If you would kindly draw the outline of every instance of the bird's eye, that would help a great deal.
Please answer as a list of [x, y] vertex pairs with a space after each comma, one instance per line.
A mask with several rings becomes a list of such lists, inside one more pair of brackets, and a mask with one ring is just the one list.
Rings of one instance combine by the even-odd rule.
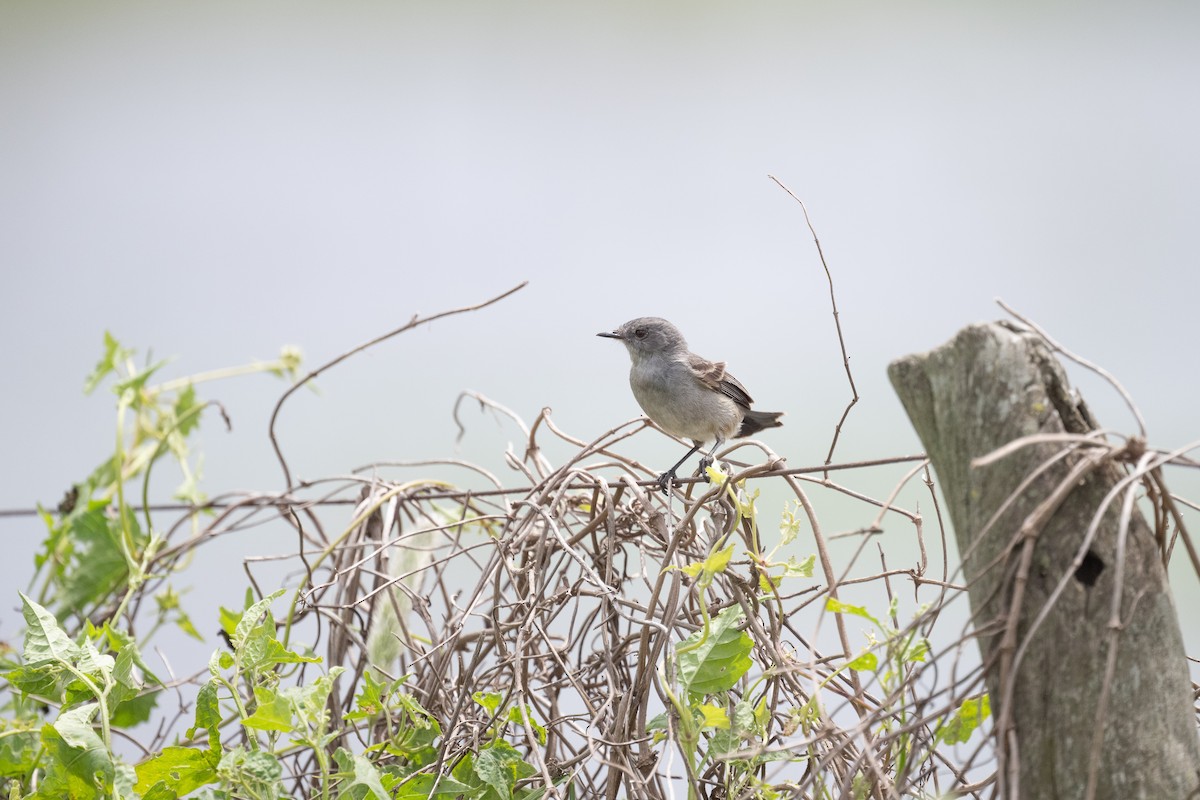
[[642, 328], [637, 328], [634, 332], [634, 336], [638, 339], [644, 339], [646, 335], [646, 330]]

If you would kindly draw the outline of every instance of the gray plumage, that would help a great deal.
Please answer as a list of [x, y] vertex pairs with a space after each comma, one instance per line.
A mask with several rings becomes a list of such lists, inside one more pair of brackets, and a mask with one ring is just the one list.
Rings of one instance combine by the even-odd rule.
[[706, 442], [713, 441], [713, 445], [701, 462], [701, 468], [712, 463], [712, 455], [725, 440], [751, 435], [766, 428], [781, 426], [782, 412], [764, 412], [751, 410], [752, 399], [743, 385], [727, 372], [725, 362], [712, 362], [691, 353], [681, 332], [667, 320], [655, 317], [642, 317], [630, 321], [611, 332], [601, 332], [598, 336], [620, 340], [624, 343], [631, 357], [630, 384], [635, 398], [647, 416], [668, 433], [694, 441], [695, 446], [673, 468], [659, 477], [659, 483], [666, 492], [668, 479], [674, 478], [675, 470]]

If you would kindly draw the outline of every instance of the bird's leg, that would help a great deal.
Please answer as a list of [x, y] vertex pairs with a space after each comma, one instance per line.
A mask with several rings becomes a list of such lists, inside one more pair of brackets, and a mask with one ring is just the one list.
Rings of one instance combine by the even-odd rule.
[[714, 463], [714, 454], [716, 450], [725, 440], [721, 438], [717, 438], [711, 449], [701, 458], [699, 466], [700, 474], [706, 481], [710, 481], [705, 470]]
[[702, 442], [697, 441], [691, 449], [669, 470], [661, 474], [657, 479], [657, 484], [665, 494], [669, 494], [669, 482], [677, 477], [676, 470], [702, 446]]

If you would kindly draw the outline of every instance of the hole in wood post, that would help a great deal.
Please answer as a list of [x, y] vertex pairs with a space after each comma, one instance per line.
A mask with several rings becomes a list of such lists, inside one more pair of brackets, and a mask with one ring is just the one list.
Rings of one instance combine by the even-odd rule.
[[1090, 548], [1085, 555], [1081, 564], [1075, 572], [1075, 578], [1089, 588], [1093, 586], [1105, 567], [1103, 560], [1096, 555]]

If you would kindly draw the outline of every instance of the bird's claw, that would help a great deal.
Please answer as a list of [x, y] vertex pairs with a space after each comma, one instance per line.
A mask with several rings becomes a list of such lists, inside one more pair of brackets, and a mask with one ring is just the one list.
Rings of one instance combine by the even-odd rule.
[[670, 483], [676, 479], [676, 476], [674, 470], [662, 473], [657, 479], [656, 482], [658, 486], [662, 491], [664, 495], [670, 495]]

